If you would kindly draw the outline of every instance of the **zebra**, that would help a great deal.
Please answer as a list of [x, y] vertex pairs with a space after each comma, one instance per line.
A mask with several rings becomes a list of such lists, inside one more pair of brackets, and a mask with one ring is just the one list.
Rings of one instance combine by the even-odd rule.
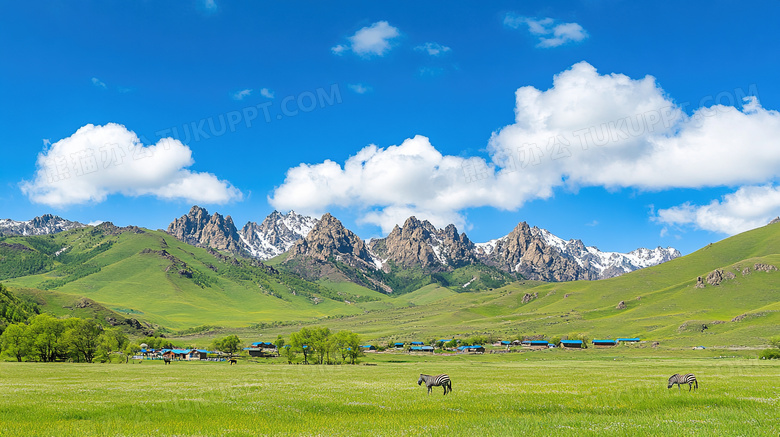
[[689, 373], [684, 375], [678, 374], [672, 375], [669, 379], [667, 388], [671, 389], [673, 385], [677, 384], [679, 389], [682, 384], [689, 384], [689, 392], [693, 388], [698, 389], [698, 383], [696, 378], [694, 374]]
[[433, 386], [443, 386], [444, 390], [444, 395], [452, 391], [451, 382], [450, 377], [446, 374], [442, 374], [434, 376], [424, 374], [420, 374], [418, 381], [418, 385], [421, 385], [424, 381], [428, 389], [428, 394], [430, 394]]

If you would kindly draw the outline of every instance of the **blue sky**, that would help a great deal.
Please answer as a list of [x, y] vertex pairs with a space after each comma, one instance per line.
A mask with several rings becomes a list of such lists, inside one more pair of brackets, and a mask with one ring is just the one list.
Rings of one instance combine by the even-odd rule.
[[274, 209], [320, 214], [329, 210], [363, 238], [381, 236], [411, 213], [443, 226], [452, 221], [476, 242], [501, 237], [522, 220], [603, 250], [629, 251], [638, 247], [674, 246], [687, 254], [713, 241], [761, 225], [780, 213], [780, 114], [780, 53], [776, 48], [780, 5], [776, 2], [665, 2], [591, 1], [569, 2], [341, 2], [338, 7], [322, 2], [191, 2], [31, 2], [6, 5], [0, 25], [0, 122], [3, 159], [0, 218], [27, 219], [49, 212], [86, 223], [103, 220], [158, 229], [196, 204], [233, 217], [238, 227], [251, 220], [259, 222]]

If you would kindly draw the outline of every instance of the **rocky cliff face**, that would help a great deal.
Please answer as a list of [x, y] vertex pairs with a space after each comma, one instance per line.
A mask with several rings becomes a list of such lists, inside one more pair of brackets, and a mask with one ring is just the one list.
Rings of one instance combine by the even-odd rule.
[[477, 261], [474, 251], [474, 245], [465, 234], [459, 234], [454, 225], [449, 225], [443, 230], [437, 229], [428, 221], [421, 221], [414, 217], [409, 217], [401, 228], [396, 226], [386, 238], [370, 240], [370, 248], [373, 254], [381, 260], [382, 265], [386, 268], [388, 263], [392, 262], [396, 265], [407, 268], [418, 267], [437, 270], [449, 267], [460, 267]]
[[63, 218], [49, 214], [45, 214], [27, 221], [16, 221], [9, 219], [4, 219], [0, 220], [0, 235], [19, 235], [23, 236], [32, 235], [44, 235], [57, 233], [86, 226], [80, 223], [63, 219]]
[[477, 245], [477, 256], [488, 265], [492, 265], [504, 271], [520, 273], [524, 278], [546, 281], [564, 281], [597, 279], [597, 276], [581, 265], [572, 257], [563, 253], [546, 242], [541, 234], [525, 222], [520, 222], [511, 233], [500, 239], [483, 244]]
[[194, 205], [189, 213], [171, 223], [167, 232], [190, 244], [236, 253], [245, 253], [259, 259], [267, 259], [289, 251], [288, 260], [305, 258], [307, 263], [296, 265], [297, 272], [308, 277], [319, 276], [305, 270], [332, 271], [335, 266], [326, 268], [323, 264], [332, 259], [363, 271], [380, 268], [389, 273], [393, 265], [401, 269], [418, 268], [434, 272], [448, 270], [476, 263], [482, 263], [535, 280], [554, 281], [588, 280], [607, 278], [664, 262], [679, 256], [679, 252], [672, 248], [638, 249], [629, 253], [603, 252], [578, 240], [563, 240], [546, 230], [521, 223], [507, 236], [485, 243], [474, 243], [453, 225], [438, 229], [429, 222], [412, 217], [408, 218], [402, 226], [396, 226], [387, 237], [364, 242], [328, 213], [320, 220], [291, 212], [284, 215], [275, 210], [260, 224], [249, 222], [238, 232], [230, 216], [211, 215], [203, 208]]
[[[554, 235], [547, 230], [521, 223], [508, 235], [499, 239], [477, 244], [477, 253], [479, 259], [508, 271], [526, 272], [532, 276], [523, 275], [531, 279], [552, 280], [603, 279], [618, 276], [632, 271], [662, 263], [682, 255], [675, 248], [637, 249], [628, 253], [604, 252], [593, 246], [585, 246], [581, 239], [564, 240]], [[554, 262], [550, 260], [557, 257], [562, 259]], [[549, 275], [542, 271], [552, 269]]]
[[167, 232], [181, 241], [200, 247], [211, 247], [215, 249], [238, 253], [242, 251], [241, 241], [231, 216], [224, 217], [217, 213], [210, 215], [207, 210], [198, 206], [193, 206], [188, 214], [173, 221], [168, 227]]
[[316, 225], [318, 220], [312, 217], [300, 215], [291, 210], [288, 214], [282, 214], [274, 210], [261, 224], [249, 222], [238, 232], [244, 248], [254, 257], [265, 260], [276, 256], [287, 251], [298, 241], [305, 237]]
[[289, 251], [287, 262], [297, 258], [309, 258], [320, 261], [331, 259], [359, 269], [376, 269], [377, 267], [365, 243], [356, 235], [345, 228], [339, 220], [327, 212], [319, 221], [304, 239], [300, 240], [293, 244]]

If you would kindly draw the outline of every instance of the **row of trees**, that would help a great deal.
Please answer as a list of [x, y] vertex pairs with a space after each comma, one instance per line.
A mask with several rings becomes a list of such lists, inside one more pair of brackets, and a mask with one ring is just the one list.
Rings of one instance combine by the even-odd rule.
[[0, 337], [0, 346], [3, 352], [13, 357], [18, 361], [33, 361], [50, 362], [70, 359], [76, 362], [107, 362], [112, 352], [119, 351], [131, 355], [132, 349], [126, 335], [118, 328], [105, 328], [93, 319], [68, 318], [60, 319], [48, 314], [38, 314], [27, 321], [8, 325]]
[[333, 333], [326, 327], [309, 328], [305, 327], [299, 331], [290, 334], [289, 344], [285, 342], [284, 338], [280, 335], [275, 343], [280, 353], [287, 358], [288, 363], [292, 363], [300, 352], [303, 356], [303, 362], [308, 364], [310, 359], [319, 364], [345, 363], [349, 360], [354, 365], [361, 352], [359, 335], [353, 332], [345, 330]]

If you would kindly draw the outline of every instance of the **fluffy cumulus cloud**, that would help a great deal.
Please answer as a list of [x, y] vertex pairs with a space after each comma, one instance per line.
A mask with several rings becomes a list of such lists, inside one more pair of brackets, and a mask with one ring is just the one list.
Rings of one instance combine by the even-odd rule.
[[694, 205], [687, 203], [658, 211], [656, 221], [671, 226], [691, 226], [700, 229], [732, 235], [765, 225], [771, 220], [780, 215], [780, 187], [771, 185], [762, 185], [758, 186], [745, 186], [719, 200], [714, 200], [706, 205]]
[[[529, 200], [549, 198], [559, 188], [575, 189], [589, 186], [611, 188], [631, 187], [642, 190], [656, 190], [767, 184], [780, 170], [780, 148], [776, 147], [776, 138], [780, 137], [780, 113], [762, 108], [755, 98], [747, 98], [741, 110], [733, 106], [714, 104], [694, 109], [690, 115], [667, 95], [651, 75], [636, 79], [620, 74], [600, 74], [589, 63], [581, 62], [555, 76], [552, 88], [543, 91], [532, 87], [520, 87], [515, 94], [515, 122], [493, 133], [487, 145], [489, 159], [442, 155], [423, 137], [419, 136], [385, 149], [369, 145], [342, 164], [331, 161], [315, 164], [303, 164], [288, 171], [284, 182], [269, 199], [276, 208], [322, 212], [330, 206], [354, 207], [363, 211], [363, 221], [381, 225], [385, 231], [412, 213], [437, 221], [466, 222], [462, 212], [469, 208], [487, 206], [513, 211]], [[712, 215], [733, 216], [734, 208], [726, 208], [736, 196], [708, 209]], [[684, 205], [671, 210], [690, 218], [695, 207]], [[677, 224], [696, 223], [678, 218]], [[723, 231], [740, 227], [720, 227]]]
[[375, 56], [384, 56], [392, 47], [392, 41], [401, 34], [397, 28], [392, 26], [386, 21], [378, 21], [369, 26], [361, 28], [352, 36], [348, 37], [349, 44], [341, 44], [331, 48], [332, 53], [340, 55], [350, 51], [362, 57], [367, 58]]
[[[277, 209], [319, 214], [333, 206], [351, 207], [358, 206], [364, 209], [363, 221], [380, 225], [386, 233], [396, 224], [413, 215], [431, 220], [436, 225], [443, 226], [449, 223], [464, 224], [465, 220], [458, 211], [468, 207], [500, 202], [491, 191], [491, 183], [485, 180], [467, 181], [463, 176], [464, 166], [468, 164], [469, 158], [443, 155], [431, 145], [427, 137], [417, 136], [398, 145], [382, 148], [372, 145], [366, 147], [350, 158], [343, 165], [330, 160], [317, 164], [302, 164], [288, 170], [284, 183], [275, 189], [268, 201]], [[485, 161], [480, 161], [481, 166], [487, 168]]]
[[151, 195], [162, 199], [183, 200], [189, 202], [221, 204], [242, 199], [242, 193], [228, 182], [218, 179], [214, 174], [194, 172], [188, 169], [194, 162], [191, 149], [177, 140], [169, 138], [162, 139], [153, 145], [143, 145], [135, 133], [118, 124], [110, 123], [103, 126], [86, 125], [69, 137], [56, 142], [38, 155], [35, 176], [31, 181], [23, 181], [20, 185], [22, 191], [31, 201], [56, 207], [65, 207], [70, 205], [101, 202], [114, 193], [129, 196]]
[[505, 16], [504, 24], [509, 27], [514, 28], [527, 27], [530, 33], [538, 39], [537, 47], [546, 48], [557, 47], [572, 42], [578, 42], [586, 39], [589, 35], [582, 26], [577, 23], [570, 23], [560, 22], [552, 18], [534, 18], [516, 15], [510, 13]]

